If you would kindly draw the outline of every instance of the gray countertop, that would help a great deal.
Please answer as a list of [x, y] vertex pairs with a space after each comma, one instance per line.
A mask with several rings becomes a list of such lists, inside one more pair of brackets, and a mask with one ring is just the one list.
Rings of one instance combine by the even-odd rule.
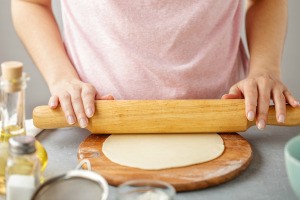
[[[206, 189], [196, 191], [179, 193], [176, 196], [175, 200], [207, 200], [224, 199], [237, 200], [244, 199], [267, 200], [291, 200], [296, 199], [289, 184], [284, 163], [284, 146], [289, 139], [300, 134], [300, 127], [274, 127], [268, 126], [264, 131], [260, 131], [255, 127], [250, 128], [247, 132], [240, 134], [249, 141], [253, 149], [253, 159], [249, 167], [236, 178], [226, 183]], [[65, 129], [46, 130], [39, 134], [37, 137], [42, 143], [46, 149], [49, 157], [49, 162], [44, 174], [46, 178], [52, 177], [74, 169], [77, 164], [77, 159], [76, 155], [78, 146], [90, 133], [86, 130], [78, 128], [63, 128]], [[116, 187], [110, 187], [109, 200], [116, 199]], [[4, 199], [1, 195], [0, 199]]]

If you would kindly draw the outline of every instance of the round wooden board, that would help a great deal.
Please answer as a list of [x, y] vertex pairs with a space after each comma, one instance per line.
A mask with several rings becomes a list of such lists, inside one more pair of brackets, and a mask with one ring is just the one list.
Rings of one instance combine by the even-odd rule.
[[102, 153], [102, 144], [109, 135], [92, 134], [85, 139], [80, 145], [78, 151], [78, 159], [89, 159], [93, 170], [102, 175], [110, 185], [117, 186], [129, 180], [138, 179], [148, 179], [165, 181], [173, 185], [177, 191], [185, 191], [201, 189], [220, 184], [230, 180], [235, 177], [248, 167], [252, 158], [252, 152], [251, 145], [243, 137], [236, 133], [221, 133], [220, 135], [224, 141], [225, 146], [225, 150], [221, 156], [211, 161], [199, 164], [184, 167], [160, 170], [145, 170], [127, 167], [112, 162]]

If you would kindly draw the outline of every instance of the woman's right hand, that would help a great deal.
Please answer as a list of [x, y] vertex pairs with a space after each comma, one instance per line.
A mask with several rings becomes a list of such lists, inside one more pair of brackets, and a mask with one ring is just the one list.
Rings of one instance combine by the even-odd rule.
[[[69, 124], [73, 124], [77, 121], [81, 128], [85, 128], [88, 124], [88, 118], [90, 118], [94, 115], [95, 109], [96, 90], [91, 84], [83, 82], [77, 79], [72, 80], [62, 80], [50, 86], [50, 91], [52, 96], [50, 97], [48, 105], [51, 109], [55, 109], [60, 104], [63, 111], [65, 115], [66, 119]], [[111, 95], [106, 95], [96, 99], [105, 100], [112, 100], [115, 98]]]
[[[114, 98], [110, 95], [104, 96], [102, 97], [96, 96], [96, 90], [92, 85], [80, 81], [77, 72], [71, 62], [65, 48], [61, 35], [51, 8], [51, 0], [13, 0], [11, 3], [11, 7], [14, 25], [19, 36], [37, 65], [48, 85], [52, 96], [50, 98], [49, 103], [49, 107], [54, 109], [60, 104], [69, 124], [73, 124], [77, 122], [83, 128], [87, 126], [88, 122], [88, 118], [92, 117], [95, 111], [95, 106], [94, 104], [95, 98], [109, 100]], [[51, 35], [51, 37], [43, 37], [46, 35]], [[27, 20], [29, 17], [31, 20]]]

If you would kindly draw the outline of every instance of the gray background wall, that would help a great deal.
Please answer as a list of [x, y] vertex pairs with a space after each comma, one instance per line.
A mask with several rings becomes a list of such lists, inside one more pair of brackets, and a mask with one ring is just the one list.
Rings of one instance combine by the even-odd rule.
[[[8, 60], [18, 60], [23, 62], [25, 66], [25, 71], [30, 75], [31, 79], [28, 84], [28, 87], [26, 91], [27, 111], [26, 109], [27, 118], [31, 117], [32, 110], [36, 105], [47, 104], [50, 94], [46, 84], [41, 75], [33, 63], [17, 36], [13, 28], [10, 12], [10, 0], [0, 0], [0, 61], [1, 63]], [[288, 31], [282, 65], [282, 77], [284, 82], [298, 99], [300, 99], [300, 83], [299, 79], [300, 71], [300, 23], [298, 19], [300, 19], [300, 0], [289, 0], [289, 20]], [[59, 2], [58, 0], [53, 0], [53, 7], [57, 17], [59, 25], [61, 26]], [[47, 34], [45, 37], [49, 37]]]

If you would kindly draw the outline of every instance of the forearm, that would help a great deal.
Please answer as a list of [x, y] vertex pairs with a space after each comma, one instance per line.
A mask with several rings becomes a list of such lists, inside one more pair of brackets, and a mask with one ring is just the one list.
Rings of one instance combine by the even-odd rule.
[[276, 75], [280, 76], [280, 69], [282, 53], [284, 46], [284, 42], [286, 33], [287, 21], [287, 0], [248, 0], [247, 10], [246, 17], [246, 29], [247, 39], [250, 56], [250, 74], [263, 73], [269, 73], [271, 72]]
[[38, 0], [34, 1], [18, 0], [12, 0], [12, 15], [15, 28], [20, 38], [44, 77], [48, 85], [52, 85], [62, 78], [79, 78], [65, 51], [60, 33], [51, 9], [51, 0]]

